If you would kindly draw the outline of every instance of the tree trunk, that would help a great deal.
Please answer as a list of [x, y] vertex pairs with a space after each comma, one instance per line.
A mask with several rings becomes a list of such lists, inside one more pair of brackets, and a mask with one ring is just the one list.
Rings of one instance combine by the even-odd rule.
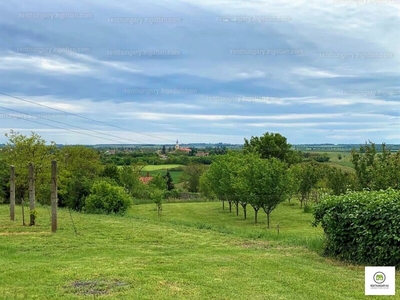
[[267, 213], [267, 228], [270, 229], [270, 213]]
[[229, 205], [229, 212], [232, 212], [232, 201], [228, 201]]
[[222, 205], [223, 211], [225, 208], [225, 202], [226, 201], [222, 200]]
[[243, 204], [241, 204], [243, 208], [244, 215], [244, 219], [248, 218], [247, 217], [247, 213], [246, 209], [247, 203]]
[[257, 225], [258, 221], [258, 210], [260, 209], [254, 209], [255, 213], [255, 222]]
[[238, 201], [235, 202], [236, 208], [236, 216], [238, 216], [239, 212], [239, 205]]

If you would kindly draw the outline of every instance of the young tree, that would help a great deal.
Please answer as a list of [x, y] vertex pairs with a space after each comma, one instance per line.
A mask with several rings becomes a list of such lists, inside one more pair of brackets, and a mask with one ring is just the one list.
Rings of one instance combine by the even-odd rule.
[[168, 169], [167, 172], [165, 176], [164, 177], [165, 181], [166, 179], [167, 189], [169, 191], [174, 189], [174, 186], [172, 178], [170, 173]]
[[233, 199], [235, 192], [231, 179], [230, 164], [231, 161], [236, 159], [235, 157], [236, 153], [230, 152], [226, 155], [217, 156], [214, 162], [210, 166], [204, 174], [203, 186], [207, 185], [207, 188], [203, 187], [209, 194], [215, 195], [215, 197], [222, 201], [223, 209], [225, 201], [227, 201], [229, 205], [229, 210], [231, 213]]
[[320, 177], [320, 174], [318, 170], [318, 164], [314, 162], [305, 162], [307, 163], [298, 164], [291, 167], [292, 169], [291, 171], [293, 175], [298, 183], [297, 188], [298, 186], [298, 192], [300, 195], [299, 200], [301, 204], [302, 209], [303, 205], [309, 198], [310, 193], [317, 183]]
[[202, 164], [195, 163], [191, 163], [184, 167], [184, 170], [180, 178], [181, 182], [184, 182], [184, 187], [190, 192], [197, 192], [199, 191], [199, 187], [200, 177], [204, 172], [206, 170], [206, 166]]
[[249, 175], [249, 181], [251, 184], [251, 200], [256, 207], [261, 207], [267, 215], [267, 227], [270, 228], [270, 215], [277, 205], [285, 200], [288, 192], [287, 181], [288, 180], [287, 165], [278, 159], [273, 158], [266, 160], [262, 159], [258, 161], [256, 160], [252, 160], [252, 171]]

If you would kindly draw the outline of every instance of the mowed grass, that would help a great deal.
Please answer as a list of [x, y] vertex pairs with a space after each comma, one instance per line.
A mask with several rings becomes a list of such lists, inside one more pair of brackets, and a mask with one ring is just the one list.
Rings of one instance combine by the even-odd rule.
[[[303, 213], [298, 206], [281, 205], [272, 215], [273, 227], [278, 223], [282, 226], [279, 236], [275, 229], [265, 230], [265, 224], [253, 225], [250, 219], [245, 221], [226, 210], [222, 210], [220, 202], [184, 203], [164, 204], [161, 221], [157, 216], [154, 205], [134, 205], [126, 216], [87, 215], [73, 212], [70, 216], [67, 210], [59, 208], [59, 227], [56, 234], [50, 234], [49, 210], [38, 207], [38, 223], [35, 227], [22, 226], [19, 214], [15, 222], [8, 221], [8, 206], [0, 205], [0, 299], [330, 299], [364, 299], [364, 267], [347, 265], [321, 256], [318, 252], [322, 229], [310, 227], [311, 215]], [[307, 240], [316, 240], [314, 247], [308, 247]], [[251, 238], [253, 230], [259, 238]], [[260, 222], [265, 217], [260, 212]], [[73, 224], [79, 234], [75, 235]]]

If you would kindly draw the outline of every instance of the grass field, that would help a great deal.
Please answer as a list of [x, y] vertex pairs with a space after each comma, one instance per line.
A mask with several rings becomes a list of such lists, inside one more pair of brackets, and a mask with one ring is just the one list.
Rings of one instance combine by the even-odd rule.
[[[154, 176], [158, 174], [161, 174], [162, 176], [166, 175], [167, 170], [169, 170], [175, 168], [181, 167], [184, 165], [174, 164], [168, 164], [164, 165], [146, 165], [141, 171], [141, 176], [145, 176], [148, 172], [150, 176]], [[175, 187], [179, 188], [183, 187], [181, 183], [179, 183], [181, 175], [182, 175], [182, 171], [175, 171], [171, 170], [170, 173], [172, 179], [175, 186]]]
[[164, 170], [176, 168], [181, 167], [184, 165], [176, 164], [165, 164], [163, 165], [147, 165], [141, 170], [144, 171], [153, 171]]
[[[279, 236], [276, 228], [266, 231], [265, 226], [265, 216], [259, 213], [263, 224], [253, 225], [249, 209], [249, 220], [245, 221], [226, 210], [222, 211], [220, 202], [201, 203], [184, 203], [164, 204], [162, 220], [158, 219], [155, 205], [136, 205], [123, 217], [72, 213], [72, 219], [78, 232], [76, 236], [68, 210], [59, 209], [59, 228], [56, 234], [50, 234], [49, 210], [38, 207], [38, 225], [34, 227], [22, 227], [19, 215], [16, 222], [8, 221], [8, 206], [0, 205], [0, 299], [249, 299], [364, 299], [364, 267], [348, 265], [320, 256], [322, 232], [320, 228], [310, 227], [311, 215], [303, 213], [298, 206], [281, 205], [272, 214], [272, 225], [280, 224], [281, 228]], [[367, 299], [380, 299], [372, 296]], [[397, 278], [397, 288], [400, 283]]]

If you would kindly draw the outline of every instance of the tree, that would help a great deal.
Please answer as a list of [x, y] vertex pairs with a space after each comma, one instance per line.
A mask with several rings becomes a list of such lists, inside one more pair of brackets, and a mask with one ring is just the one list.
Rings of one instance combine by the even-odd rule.
[[[9, 139], [3, 152], [4, 160], [8, 166], [13, 165], [15, 166], [16, 183], [16, 194], [21, 196], [22, 199], [28, 190], [28, 165], [32, 162], [34, 166], [34, 173], [36, 192], [36, 201], [43, 203], [46, 203], [50, 201], [50, 170], [51, 162], [55, 157], [57, 149], [56, 144], [52, 141], [48, 146], [45, 140], [32, 131], [29, 137], [21, 134], [12, 130], [4, 136]], [[34, 218], [35, 212], [31, 210], [30, 215]]]
[[150, 197], [156, 205], [157, 213], [158, 213], [158, 217], [161, 218], [163, 200], [165, 196], [165, 190], [157, 189], [159, 188], [155, 188], [151, 191], [150, 196]]
[[174, 186], [172, 178], [170, 173], [168, 169], [167, 172], [165, 176], [164, 177], [165, 181], [166, 179], [167, 189], [169, 191], [175, 188], [174, 187]]
[[318, 171], [318, 164], [314, 162], [305, 162], [307, 163], [298, 164], [291, 167], [291, 171], [297, 182], [296, 187], [297, 185], [298, 191], [297, 191], [300, 195], [299, 200], [301, 204], [301, 208], [303, 207], [303, 203], [307, 201], [312, 190], [315, 186], [320, 178], [320, 174]]
[[372, 185], [373, 176], [372, 171], [377, 151], [374, 143], [370, 142], [359, 148], [359, 152], [354, 149], [352, 150], [351, 155], [352, 156], [351, 160], [355, 168], [359, 183], [361, 188], [367, 188], [371, 189]]
[[229, 206], [229, 210], [231, 213], [232, 203], [232, 198], [234, 194], [234, 188], [232, 184], [229, 165], [230, 161], [236, 159], [233, 157], [237, 154], [230, 152], [226, 155], [217, 156], [214, 162], [210, 166], [207, 170], [202, 176], [205, 177], [201, 180], [202, 186], [202, 190], [206, 191], [208, 195], [213, 195], [222, 202], [223, 210], [224, 208], [225, 201], [228, 201]]
[[300, 157], [299, 154], [292, 150], [291, 144], [287, 143], [287, 139], [283, 136], [278, 133], [270, 133], [266, 132], [263, 136], [259, 137], [254, 137], [252, 136], [250, 140], [245, 139], [244, 148], [245, 153], [257, 153], [262, 158], [267, 159], [272, 158], [276, 158], [289, 164], [292, 164], [300, 161]]
[[197, 149], [193, 147], [190, 148], [189, 156], [195, 156], [197, 152]]
[[10, 179], [10, 165], [6, 163], [6, 162], [1, 156], [0, 158], [0, 204], [5, 203], [3, 202], [9, 203]]
[[90, 190], [90, 195], [86, 198], [84, 210], [88, 213], [103, 214], [118, 214], [123, 215], [128, 210], [132, 203], [131, 197], [126, 193], [122, 187], [113, 185], [105, 180], [95, 181]]
[[262, 208], [267, 216], [267, 227], [270, 228], [270, 215], [277, 205], [285, 200], [288, 192], [287, 181], [288, 180], [287, 165], [281, 161], [275, 158], [272, 158], [267, 160], [263, 159], [258, 160], [253, 158], [251, 161], [251, 172], [247, 178], [250, 185], [250, 204], [255, 207]]
[[386, 189], [390, 187], [396, 189], [400, 189], [400, 151], [393, 153], [387, 148], [385, 144], [382, 144], [380, 153], [378, 153], [374, 143], [370, 142], [360, 147], [359, 151], [352, 149], [352, 160], [356, 172], [359, 185], [361, 189], [377, 190]]
[[111, 179], [115, 180], [115, 182], [120, 183], [120, 176], [118, 168], [116, 165], [106, 165], [103, 170], [100, 174], [101, 177], [107, 177]]
[[131, 195], [132, 196], [137, 196], [138, 194], [138, 190], [140, 187], [140, 174], [139, 167], [127, 166], [123, 166], [123, 167], [119, 169], [119, 179], [120, 185], [124, 188], [125, 192]]
[[166, 153], [166, 147], [167, 146], [163, 145], [161, 153], [165, 155]]
[[95, 150], [91, 148], [83, 146], [67, 146], [60, 148], [56, 155], [58, 161], [59, 195], [59, 206], [64, 206], [78, 211], [82, 210], [85, 204], [85, 199], [90, 193], [90, 189], [95, 181], [99, 176], [103, 176], [105, 178], [109, 178], [115, 182], [120, 183], [118, 174], [118, 170], [116, 166], [106, 166], [104, 169], [100, 161], [100, 154]]
[[204, 172], [206, 170], [206, 166], [196, 163], [191, 163], [186, 166], [185, 167], [180, 179], [184, 184], [184, 188], [185, 188], [190, 192], [197, 192], [199, 191], [199, 187], [200, 177]]

